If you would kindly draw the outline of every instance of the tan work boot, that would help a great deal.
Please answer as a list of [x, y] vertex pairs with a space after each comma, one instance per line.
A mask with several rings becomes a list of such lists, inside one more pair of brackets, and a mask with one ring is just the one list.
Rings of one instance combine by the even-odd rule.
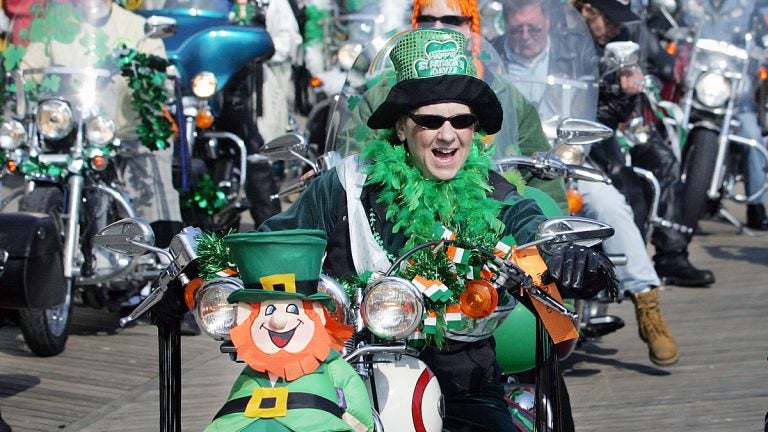
[[678, 361], [679, 357], [676, 342], [671, 333], [664, 319], [658, 303], [659, 290], [655, 288], [647, 292], [640, 293], [631, 297], [633, 303], [634, 303], [638, 327], [639, 335], [642, 340], [648, 344], [649, 350], [649, 356], [652, 362], [657, 365], [664, 366], [672, 365]]

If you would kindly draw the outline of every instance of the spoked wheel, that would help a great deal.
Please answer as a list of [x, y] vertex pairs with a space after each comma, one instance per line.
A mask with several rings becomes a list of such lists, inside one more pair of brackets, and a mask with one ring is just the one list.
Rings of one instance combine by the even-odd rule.
[[[68, 338], [72, 311], [72, 280], [66, 280], [63, 288], [66, 292], [64, 303], [45, 309], [32, 309], [20, 310], [20, 325], [25, 342], [33, 353], [43, 357], [56, 355], [63, 352]], [[61, 206], [63, 199], [63, 194], [61, 190], [55, 187], [38, 187], [25, 197], [20, 204], [20, 210], [45, 213], [53, 216], [58, 226], [61, 227]]]
[[686, 209], [683, 224], [690, 227], [695, 227], [700, 219], [707, 215], [708, 211], [717, 203], [709, 198], [707, 194], [715, 168], [718, 146], [718, 133], [709, 129], [698, 128], [691, 131], [683, 161], [683, 179], [684, 185], [682, 198]]

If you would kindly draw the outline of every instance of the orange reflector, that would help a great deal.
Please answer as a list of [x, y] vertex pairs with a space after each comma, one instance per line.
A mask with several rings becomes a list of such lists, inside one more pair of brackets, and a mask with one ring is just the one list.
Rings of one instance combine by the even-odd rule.
[[322, 86], [323, 86], [323, 82], [320, 78], [313, 76], [311, 78], [309, 83], [310, 87], [314, 88], [318, 88]]
[[195, 118], [195, 123], [197, 127], [203, 129], [207, 129], [212, 126], [214, 121], [214, 117], [212, 113], [207, 109], [203, 109], [198, 112]]
[[583, 198], [581, 194], [578, 190], [574, 189], [567, 189], [566, 194], [568, 202], [569, 210], [571, 214], [575, 214], [582, 210], [583, 206]]
[[761, 66], [758, 72], [758, 76], [761, 82], [762, 81], [768, 80], [768, 67], [767, 69], [764, 65], [762, 68]]
[[461, 295], [459, 299], [459, 304], [462, 312], [467, 316], [473, 318], [483, 318], [489, 316], [495, 309], [498, 303], [498, 295], [495, 288], [487, 281], [483, 280], [470, 280], [465, 285], [465, 290]]
[[203, 282], [202, 278], [198, 277], [198, 278], [193, 279], [185, 286], [184, 291], [184, 299], [187, 306], [189, 310], [193, 310], [194, 306], [194, 297], [198, 289], [202, 286]]
[[108, 159], [106, 157], [102, 156], [96, 156], [91, 159], [91, 165], [94, 170], [98, 171], [102, 171], [107, 168], [108, 163]]
[[669, 55], [674, 55], [676, 54], [678, 50], [678, 46], [676, 42], [668, 42], [665, 49]]
[[9, 160], [6, 165], [8, 170], [13, 173], [17, 172], [18, 168], [18, 166], [15, 161], [11, 160]]

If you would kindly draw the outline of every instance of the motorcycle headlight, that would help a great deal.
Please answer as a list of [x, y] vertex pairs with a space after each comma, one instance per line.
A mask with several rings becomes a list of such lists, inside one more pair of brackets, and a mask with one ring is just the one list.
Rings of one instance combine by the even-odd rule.
[[110, 142], [115, 138], [116, 128], [115, 122], [106, 116], [97, 116], [89, 119], [86, 123], [86, 138], [88, 142], [93, 145], [102, 145]]
[[362, 46], [358, 44], [346, 44], [341, 46], [337, 53], [338, 59], [339, 64], [342, 69], [346, 71], [351, 69], [355, 61], [362, 50]]
[[206, 99], [212, 96], [217, 91], [217, 80], [214, 74], [210, 72], [199, 72], [192, 80], [192, 90], [194, 95], [202, 99]]
[[243, 289], [243, 285], [240, 279], [231, 277], [213, 279], [206, 282], [195, 294], [195, 308], [194, 315], [198, 325], [204, 333], [216, 340], [228, 340], [230, 330], [236, 326], [236, 304], [228, 303], [227, 299], [231, 293]]
[[42, 101], [38, 108], [37, 123], [38, 129], [45, 138], [53, 140], [58, 140], [63, 138], [69, 134], [73, 129], [75, 125], [75, 119], [70, 105], [65, 101], [54, 99]]
[[713, 108], [717, 108], [723, 105], [731, 97], [731, 86], [729, 81], [721, 75], [716, 73], [704, 73], [699, 78], [695, 86], [695, 95], [697, 100], [706, 107]]
[[565, 144], [559, 146], [555, 148], [554, 152], [559, 158], [562, 162], [573, 165], [583, 165], [585, 157], [585, 153], [584, 149], [582, 145], [573, 145]]
[[13, 120], [6, 120], [0, 126], [0, 148], [7, 150], [13, 150], [19, 147], [22, 143], [26, 141], [26, 131], [23, 125], [19, 121]]
[[405, 279], [393, 277], [383, 277], [365, 289], [361, 306], [361, 315], [364, 323], [369, 330], [378, 337], [389, 340], [395, 340], [405, 338], [416, 330], [421, 322], [424, 308], [421, 294], [415, 286]]

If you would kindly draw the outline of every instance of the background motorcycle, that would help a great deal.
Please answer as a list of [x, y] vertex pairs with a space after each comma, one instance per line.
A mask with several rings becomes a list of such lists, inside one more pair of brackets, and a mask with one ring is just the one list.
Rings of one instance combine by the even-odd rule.
[[167, 55], [179, 74], [174, 111], [180, 130], [178, 148], [178, 164], [174, 167], [175, 183], [181, 194], [182, 215], [185, 223], [208, 230], [221, 231], [239, 227], [240, 213], [250, 208], [250, 202], [242, 195], [248, 179], [248, 155], [257, 152], [252, 146], [262, 140], [255, 125], [261, 90], [261, 64], [272, 56], [274, 49], [271, 38], [258, 18], [264, 5], [253, 1], [249, 3], [255, 12], [255, 21], [242, 25], [233, 24], [229, 19], [230, 2], [223, 0], [200, 0], [184, 1], [168, 0], [161, 9], [136, 10], [144, 16], [159, 15], [176, 20], [176, 33], [164, 40]]
[[[7, 249], [17, 255], [9, 258], [24, 261], [24, 266], [9, 268], [4, 274], [3, 290], [23, 290], [28, 293], [49, 291], [45, 296], [53, 300], [43, 303], [14, 303], [12, 295], [0, 296], [0, 306], [18, 308], [21, 329], [26, 343], [35, 354], [42, 356], [56, 355], [64, 350], [69, 331], [73, 303], [118, 310], [159, 271], [159, 263], [152, 257], [128, 259], [94, 246], [93, 235], [108, 222], [136, 215], [122, 181], [124, 162], [120, 157], [121, 143], [116, 136], [116, 124], [120, 108], [117, 87], [122, 72], [117, 62], [125, 55], [131, 55], [130, 50], [117, 50], [111, 61], [76, 68], [50, 67], [40, 70], [14, 70], [12, 82], [16, 97], [8, 102], [14, 106], [0, 127], [0, 138], [5, 175], [12, 173], [23, 176], [24, 186], [15, 193], [22, 195], [19, 205], [19, 211], [47, 214], [51, 223], [38, 226], [3, 225], [2, 230], [21, 230], [15, 233], [4, 234], [4, 239], [21, 238], [26, 229], [42, 230], [35, 234], [39, 242], [20, 250], [18, 244], [3, 244]], [[147, 27], [148, 35], [164, 36], [167, 23]], [[29, 264], [39, 252], [52, 261], [36, 263], [34, 269]], [[163, 59], [155, 63], [164, 67]], [[10, 218], [21, 216], [3, 215]]]
[[[745, 90], [751, 81], [757, 79], [755, 63], [764, 60], [764, 51], [758, 47], [753, 33], [747, 32], [734, 41], [728, 34], [718, 38], [702, 38], [690, 28], [680, 28], [674, 20], [670, 19], [671, 28], [668, 32], [668, 43], [681, 47], [678, 59], [684, 67], [684, 77], [681, 88], [682, 126], [682, 165], [684, 186], [684, 198], [687, 204], [686, 225], [695, 226], [700, 217], [719, 216], [742, 229], [742, 223], [724, 208], [724, 200], [729, 199], [739, 203], [746, 203], [761, 195], [768, 187], [768, 172], [764, 177], [763, 184], [757, 192], [749, 196], [739, 192], [738, 185], [743, 182], [742, 161], [750, 149], [756, 150], [764, 162], [768, 164], [768, 153], [760, 143], [742, 136], [735, 115], [739, 110]], [[691, 16], [686, 19], [699, 30], [713, 17], [703, 16]]]

